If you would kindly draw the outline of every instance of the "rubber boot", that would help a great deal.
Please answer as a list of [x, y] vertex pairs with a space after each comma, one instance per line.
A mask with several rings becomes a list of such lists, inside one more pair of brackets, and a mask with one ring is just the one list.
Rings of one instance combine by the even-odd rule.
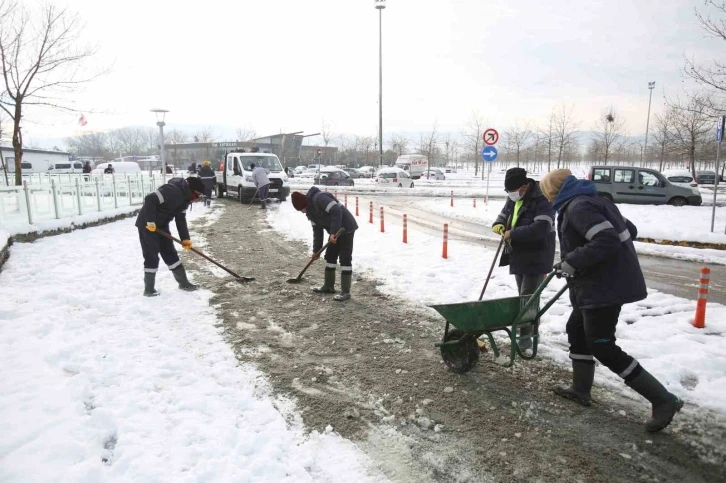
[[325, 281], [322, 286], [313, 288], [313, 291], [316, 293], [330, 294], [335, 293], [335, 284], [336, 272], [335, 268], [325, 268]]
[[266, 210], [266, 200], [261, 200], [260, 204], [261, 202], [260, 208], [264, 210], [265, 208]]
[[523, 339], [518, 339], [517, 342], [519, 349], [524, 352], [532, 348], [533, 342], [531, 337], [532, 331], [532, 326], [522, 327], [519, 331], [520, 337], [524, 337], [526, 336], [529, 338]]
[[352, 284], [352, 272], [342, 272], [341, 277], [341, 293], [332, 298], [336, 301], [345, 301], [351, 298], [350, 292]]
[[144, 290], [143, 295], [147, 297], [152, 297], [160, 295], [160, 292], [155, 290], [155, 277], [156, 273], [144, 272]]
[[176, 268], [171, 270], [171, 271], [181, 290], [189, 291], [193, 291], [198, 290], [199, 286], [191, 283], [188, 279], [185, 269], [183, 265], [180, 265]]
[[669, 425], [675, 415], [683, 406], [683, 401], [667, 391], [664, 386], [647, 371], [644, 368], [639, 375], [632, 380], [625, 383], [652, 403], [652, 416], [650, 420], [646, 422], [645, 427], [646, 431], [651, 432], [660, 431]]
[[557, 386], [553, 389], [556, 394], [571, 400], [575, 401], [584, 406], [591, 406], [591, 390], [594, 380], [595, 364], [586, 362], [572, 361], [573, 375], [573, 381], [571, 386]]

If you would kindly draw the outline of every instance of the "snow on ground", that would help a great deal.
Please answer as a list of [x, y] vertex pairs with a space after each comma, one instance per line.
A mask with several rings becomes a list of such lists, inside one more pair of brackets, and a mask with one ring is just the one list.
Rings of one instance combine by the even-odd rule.
[[[636, 358], [667, 385], [669, 389], [691, 403], [726, 413], [726, 307], [716, 304], [709, 304], [706, 330], [695, 329], [689, 322], [695, 312], [695, 302], [650, 290], [646, 301], [624, 306], [617, 334], [621, 347]], [[391, 221], [386, 222], [386, 233], [381, 234], [378, 217], [370, 225], [365, 217], [357, 217], [360, 228], [356, 233], [353, 261], [355, 271], [382, 282], [381, 291], [410, 300], [416, 306], [477, 300], [495, 252], [483, 246], [456, 240], [449, 241], [449, 259], [441, 259], [442, 245], [441, 238], [409, 230], [407, 244], [402, 244], [402, 226]], [[543, 319], [540, 329], [542, 336], [541, 355], [569, 367], [567, 336], [565, 326], [570, 310], [569, 300], [565, 297], [557, 302]], [[312, 246], [312, 230], [305, 216], [294, 211], [290, 203], [284, 203], [268, 213], [269, 221], [275, 229], [291, 239], [301, 240]], [[507, 268], [496, 267], [484, 298], [496, 298], [516, 295], [516, 285]], [[597, 381], [635, 397], [619, 378], [603, 367], [597, 371]], [[556, 280], [545, 291], [545, 298], [551, 297], [564, 282]], [[323, 265], [319, 262], [309, 273], [322, 275]]]
[[[11, 247], [11, 258], [0, 273], [3, 298], [0, 314], [0, 427], [0, 482], [54, 481], [83, 482], [126, 481], [290, 481], [382, 481], [382, 476], [370, 468], [371, 462], [353, 444], [333, 433], [304, 435], [292, 402], [272, 399], [264, 375], [251, 366], [240, 364], [222, 337], [208, 291], [180, 292], [167, 268], [160, 268], [157, 284], [163, 295], [156, 298], [142, 298], [142, 259], [133, 218]], [[208, 210], [198, 209], [189, 214], [193, 219]], [[202, 241], [200, 236], [192, 234], [193, 241]]]

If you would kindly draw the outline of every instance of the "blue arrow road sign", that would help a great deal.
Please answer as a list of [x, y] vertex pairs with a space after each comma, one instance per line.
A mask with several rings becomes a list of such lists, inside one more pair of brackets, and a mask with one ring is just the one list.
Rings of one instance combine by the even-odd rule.
[[482, 149], [481, 156], [482, 154], [482, 159], [486, 162], [491, 162], [495, 161], [498, 155], [498, 151], [496, 147], [492, 146], [487, 146]]
[[726, 121], [726, 116], [719, 116], [717, 124], [716, 139], [717, 142], [720, 143], [722, 142], [724, 136], [724, 132]]

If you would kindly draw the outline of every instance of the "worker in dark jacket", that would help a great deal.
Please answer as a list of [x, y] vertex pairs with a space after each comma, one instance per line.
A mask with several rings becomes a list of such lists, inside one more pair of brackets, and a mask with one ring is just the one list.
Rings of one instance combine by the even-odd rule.
[[211, 206], [212, 192], [216, 183], [216, 179], [214, 171], [212, 170], [210, 161], [204, 161], [201, 169], [199, 173], [199, 177], [204, 185], [204, 200], [205, 206]]
[[[352, 282], [352, 254], [355, 231], [358, 227], [354, 217], [334, 196], [327, 192], [322, 192], [316, 187], [311, 187], [306, 196], [298, 192], [292, 192], [292, 203], [295, 209], [304, 213], [311, 222], [314, 236], [312, 252], [316, 253], [323, 248], [323, 232], [328, 232], [330, 244], [325, 253], [326, 266], [325, 271], [325, 281], [322, 286], [312, 289], [317, 293], [335, 293], [336, 266], [339, 258], [341, 267], [341, 293], [333, 298], [337, 301], [344, 301], [350, 299], [350, 293]], [[341, 228], [345, 229], [342, 234], [335, 236]]]
[[114, 174], [115, 171], [111, 163], [110, 162], [104, 170], [104, 174]]
[[[505, 174], [505, 189], [509, 198], [492, 226], [493, 231], [504, 238], [507, 243], [502, 259], [501, 265], [510, 265], [510, 274], [514, 275], [520, 295], [530, 295], [534, 293], [546, 274], [551, 271], [554, 260], [555, 247], [554, 210], [551, 203], [544, 197], [537, 183], [533, 179], [527, 178], [525, 169], [520, 168], [511, 168]], [[525, 327], [520, 330], [519, 346], [522, 351], [532, 348], [531, 327]]]
[[560, 240], [561, 261], [554, 268], [569, 281], [572, 312], [566, 325], [573, 370], [573, 382], [571, 387], [555, 387], [556, 393], [586, 406], [590, 406], [590, 393], [594, 377], [596, 359], [622, 378], [626, 384], [652, 403], [652, 417], [646, 424], [646, 431], [658, 431], [666, 427], [684, 403], [668, 391], [632, 357], [623, 351], [616, 343], [615, 331], [622, 305], [645, 299], [648, 293], [633, 243], [638, 229], [622, 216], [615, 204], [603, 197], [599, 197], [593, 182], [576, 179], [568, 170], [556, 170], [547, 174], [540, 182], [541, 189], [558, 213], [557, 228]]
[[190, 250], [192, 246], [186, 220], [186, 211], [190, 204], [201, 196], [204, 189], [201, 179], [194, 177], [186, 179], [180, 178], [171, 178], [169, 182], [145, 197], [144, 204], [138, 216], [135, 224], [138, 229], [141, 246], [144, 259], [144, 295], [149, 297], [159, 295], [154, 287], [156, 274], [159, 262], [159, 254], [170, 269], [181, 290], [189, 291], [197, 290], [198, 286], [190, 283], [174, 246], [172, 240], [155, 233], [159, 229], [169, 233], [169, 223], [174, 219], [183, 247]]

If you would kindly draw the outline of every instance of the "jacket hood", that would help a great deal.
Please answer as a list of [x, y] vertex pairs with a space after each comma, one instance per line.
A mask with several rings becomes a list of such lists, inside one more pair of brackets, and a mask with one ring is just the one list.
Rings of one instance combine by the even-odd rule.
[[175, 186], [182, 190], [184, 194], [186, 200], [191, 199], [192, 193], [187, 184], [184, 178], [179, 177], [177, 178], [173, 178], [168, 181], [168, 184]]
[[595, 196], [597, 192], [595, 184], [588, 180], [580, 180], [573, 176], [569, 176], [565, 180], [561, 188], [554, 201], [553, 206], [555, 210], [559, 212], [567, 202], [577, 196], [583, 195], [588, 196]]
[[314, 186], [310, 188], [307, 193], [308, 198], [310, 198], [316, 194], [320, 192], [319, 188], [315, 186]]

